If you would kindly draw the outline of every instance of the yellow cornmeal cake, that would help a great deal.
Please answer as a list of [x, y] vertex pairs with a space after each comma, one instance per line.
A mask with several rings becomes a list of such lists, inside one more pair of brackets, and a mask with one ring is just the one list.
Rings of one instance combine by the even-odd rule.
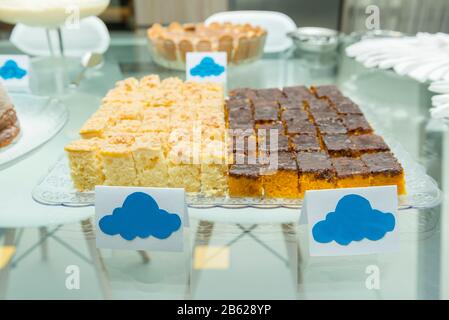
[[102, 141], [96, 137], [92, 139], [84, 139], [75, 141], [66, 146], [65, 149], [68, 153], [72, 178], [75, 188], [81, 191], [91, 190], [97, 185], [103, 184], [104, 180], [104, 176], [102, 168], [102, 163], [99, 156], [99, 149]]
[[203, 146], [201, 156], [201, 192], [215, 196], [222, 196], [226, 195], [228, 182], [227, 175], [228, 168], [227, 163], [229, 163], [228, 154], [226, 144], [218, 140], [210, 141]]
[[225, 195], [227, 187], [227, 160], [223, 153], [225, 140], [224, 96], [222, 87], [218, 84], [185, 82], [177, 78], [168, 78], [162, 81], [154, 74], [141, 79], [129, 78], [117, 83], [115, 87], [106, 94], [99, 108], [84, 124], [80, 130], [81, 139], [68, 144], [65, 149], [68, 153], [72, 179], [77, 190], [84, 191], [91, 190], [97, 185], [172, 187], [183, 187], [188, 192], [202, 192], [207, 195]]

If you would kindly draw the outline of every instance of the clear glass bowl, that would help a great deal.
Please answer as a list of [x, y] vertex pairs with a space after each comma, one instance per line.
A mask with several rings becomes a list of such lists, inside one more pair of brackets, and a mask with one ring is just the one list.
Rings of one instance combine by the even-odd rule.
[[[262, 55], [266, 39], [266, 35], [252, 38], [244, 38], [237, 41], [236, 40], [220, 48], [218, 44], [209, 43], [209, 46], [210, 50], [199, 50], [195, 49], [196, 45], [190, 42], [184, 48], [184, 50], [180, 48], [179, 43], [175, 43], [173, 40], [160, 38], [154, 39], [148, 38], [149, 45], [149, 49], [155, 62], [160, 65], [166, 68], [178, 70], [185, 70], [185, 62], [186, 52], [197, 51], [223, 51], [227, 52], [228, 58], [228, 66], [236, 66], [250, 63], [259, 59]], [[185, 50], [186, 47], [191, 49]]]

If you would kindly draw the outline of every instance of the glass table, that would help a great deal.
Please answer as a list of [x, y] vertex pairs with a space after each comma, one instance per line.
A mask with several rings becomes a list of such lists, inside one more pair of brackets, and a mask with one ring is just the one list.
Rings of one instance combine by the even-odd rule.
[[[401, 251], [391, 254], [346, 257], [318, 258], [308, 256], [306, 226], [295, 223], [282, 223], [267, 217], [285, 214], [292, 209], [271, 209], [269, 213], [261, 209], [232, 209], [232, 215], [243, 218], [214, 221], [203, 217], [228, 209], [189, 209], [190, 226], [185, 233], [185, 253], [96, 250], [91, 220], [94, 214], [94, 208], [73, 208], [40, 205], [32, 200], [31, 193], [33, 188], [63, 153], [64, 144], [76, 138], [81, 125], [97, 108], [102, 97], [118, 80], [132, 76], [138, 77], [157, 72], [162, 78], [173, 76], [184, 78], [183, 73], [162, 68], [152, 63], [145, 38], [133, 34], [112, 34], [112, 44], [105, 56], [105, 64], [101, 69], [90, 71], [77, 90], [61, 90], [61, 82], [36, 71], [30, 85], [37, 93], [55, 95], [66, 105], [70, 114], [68, 123], [57, 135], [43, 146], [0, 171], [0, 299], [214, 299], [428, 299], [449, 298], [449, 207], [446, 194], [449, 187], [449, 143], [447, 129], [443, 124], [429, 118], [430, 94], [426, 86], [388, 71], [369, 70], [342, 54], [316, 56], [294, 51], [275, 56], [268, 56], [252, 64], [229, 70], [228, 89], [239, 87], [277, 87], [298, 84], [336, 83], [347, 95], [369, 106], [371, 113], [380, 120], [384, 130], [394, 137], [419, 161], [427, 168], [428, 172], [439, 184], [445, 198], [440, 206], [432, 209], [401, 211], [398, 216]], [[79, 62], [71, 61], [67, 70], [70, 80], [80, 69]], [[17, 53], [9, 42], [0, 42], [1, 53]], [[372, 272], [379, 274], [379, 282], [372, 286]], [[257, 223], [244, 217], [255, 214], [261, 217]]]

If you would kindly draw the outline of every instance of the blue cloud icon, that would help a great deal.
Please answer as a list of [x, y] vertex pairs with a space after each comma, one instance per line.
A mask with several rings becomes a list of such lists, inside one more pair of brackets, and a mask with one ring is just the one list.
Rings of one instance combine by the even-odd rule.
[[312, 229], [313, 238], [318, 242], [323, 243], [327, 243], [334, 241], [341, 245], [347, 245], [354, 241], [360, 241], [365, 238], [374, 241], [382, 239], [386, 233], [392, 231], [395, 227], [395, 216], [391, 213], [385, 213], [372, 208], [370, 202], [362, 196], [353, 194], [342, 197], [337, 204], [335, 211], [327, 214], [325, 220], [320, 221], [315, 224]]
[[174, 232], [180, 229], [181, 224], [181, 220], [178, 214], [170, 213], [164, 210], [160, 209], [155, 200], [148, 194], [140, 192], [136, 192], [127, 196], [122, 206], [114, 209], [112, 214], [102, 217], [99, 221], [99, 226], [103, 233], [113, 236], [118, 234], [126, 240], [132, 240], [137, 237], [142, 238], [147, 238], [150, 236], [160, 239], [166, 239]]
[[1, 68], [0, 66], [0, 77], [6, 80], [11, 79], [22, 79], [27, 73], [27, 71], [19, 67], [17, 63], [13, 60], [7, 60]]
[[222, 74], [225, 70], [226, 69], [222, 66], [216, 63], [213, 58], [209, 57], [204, 57], [199, 64], [194, 67], [190, 70], [190, 74], [193, 76], [207, 77], [210, 76], [218, 76]]

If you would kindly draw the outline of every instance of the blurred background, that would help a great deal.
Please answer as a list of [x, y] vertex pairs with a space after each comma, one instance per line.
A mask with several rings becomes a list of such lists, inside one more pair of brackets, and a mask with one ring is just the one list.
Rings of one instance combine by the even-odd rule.
[[[449, 1], [445, 0], [316, 0], [312, 1], [302, 0], [279, 0], [275, 1], [261, 0], [191, 0], [187, 1], [171, 0], [112, 0], [110, 6], [100, 17], [107, 23], [109, 30], [137, 31], [146, 28], [155, 22], [166, 23], [173, 21], [185, 22], [202, 21], [212, 14], [217, 12], [229, 10], [271, 10], [283, 12], [290, 16], [298, 26], [315, 26], [332, 28], [348, 33], [355, 31], [365, 31], [365, 10], [368, 5], [376, 5], [380, 8], [381, 29], [395, 30], [407, 33], [449, 31]], [[12, 26], [0, 23], [0, 29], [1, 37], [7, 37]]]

